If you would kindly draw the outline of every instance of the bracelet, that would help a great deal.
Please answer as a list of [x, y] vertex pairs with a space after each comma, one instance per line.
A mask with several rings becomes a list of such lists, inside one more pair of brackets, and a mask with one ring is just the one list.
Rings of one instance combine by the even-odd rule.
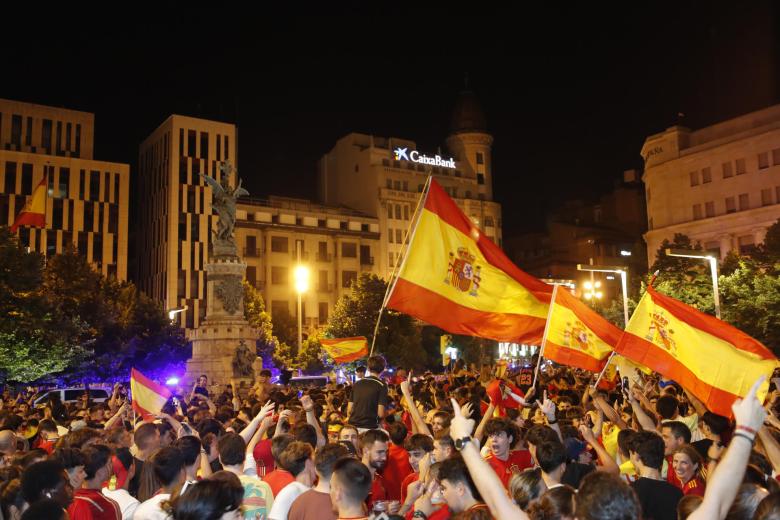
[[744, 433], [739, 432], [735, 432], [732, 437], [734, 438], [741, 437], [747, 440], [751, 443], [751, 446], [754, 442], [756, 437], [751, 437], [748, 435]]
[[755, 436], [757, 434], [756, 430], [747, 426], [741, 425], [737, 425], [734, 430], [740, 430], [745, 431]]

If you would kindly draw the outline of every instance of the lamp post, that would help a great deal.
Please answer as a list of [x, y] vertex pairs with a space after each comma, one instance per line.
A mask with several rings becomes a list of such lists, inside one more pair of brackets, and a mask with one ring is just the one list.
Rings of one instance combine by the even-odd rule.
[[[627, 325], [629, 318], [627, 296], [627, 267], [619, 266], [608, 266], [588, 265], [578, 264], [576, 268], [580, 271], [600, 272], [611, 273], [618, 273], [621, 277], [622, 295], [623, 299], [624, 315], [624, 329]], [[595, 296], [600, 299], [601, 293], [596, 291]], [[594, 283], [591, 289], [595, 290], [597, 287]], [[588, 284], [591, 282], [586, 282], [585, 286], [588, 290]]]
[[709, 261], [713, 288], [714, 301], [716, 317], [721, 320], [718, 281], [718, 270], [717, 257], [712, 253], [704, 251], [699, 252], [694, 250], [678, 249], [667, 248], [665, 251], [666, 256], [702, 259]]
[[[309, 268], [299, 263], [295, 268], [294, 273], [295, 283], [295, 287], [297, 294], [297, 313], [298, 335], [298, 353], [300, 353], [302, 346], [302, 294], [308, 290], [309, 284]], [[300, 263], [300, 249], [298, 252], [299, 261]]]
[[187, 310], [188, 310], [188, 306], [185, 305], [183, 308], [179, 308], [171, 309], [168, 312], [169, 319], [172, 323], [174, 321], [176, 314], [183, 312]]

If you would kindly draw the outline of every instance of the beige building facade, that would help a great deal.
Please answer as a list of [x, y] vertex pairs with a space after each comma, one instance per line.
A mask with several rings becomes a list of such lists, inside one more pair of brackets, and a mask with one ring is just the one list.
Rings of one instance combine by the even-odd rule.
[[729, 251], [748, 252], [755, 246], [763, 242], [766, 230], [780, 218], [780, 104], [694, 131], [679, 125], [647, 138], [642, 149], [645, 166], [643, 178], [646, 188], [648, 230], [646, 235], [648, 262], [652, 266], [657, 250], [665, 238], [671, 240], [676, 233], [685, 234], [708, 250], [717, 251], [722, 259]]
[[185, 309], [175, 315], [178, 323], [188, 330], [195, 328], [204, 320], [206, 313], [206, 292], [205, 265], [208, 260], [208, 250], [211, 229], [216, 227], [216, 217], [211, 210], [211, 191], [199, 174], [204, 172], [220, 181], [222, 173], [219, 167], [224, 161], [236, 165], [236, 126], [231, 124], [176, 115], [172, 115], [143, 141], [139, 150], [138, 202], [144, 206], [140, 214], [137, 245], [138, 257], [138, 285], [145, 293], [163, 304], [168, 311]]
[[130, 165], [94, 160], [94, 114], [71, 110], [0, 99], [0, 225], [11, 225], [40, 181], [47, 175], [46, 225], [44, 229], [21, 227], [18, 232], [22, 244], [47, 256], [62, 252], [69, 245], [78, 251], [98, 272], [122, 280], [127, 280], [129, 187]]
[[492, 138], [485, 129], [484, 116], [473, 94], [464, 91], [458, 100], [453, 115], [450, 135], [446, 140], [449, 153], [433, 150], [422, 150], [411, 140], [354, 133], [341, 138], [330, 151], [321, 158], [318, 168], [319, 197], [323, 203], [336, 206], [348, 206], [377, 219], [381, 234], [378, 255], [378, 272], [385, 277], [389, 276], [399, 261], [403, 243], [428, 176], [432, 175], [488, 238], [502, 246], [501, 219], [501, 206], [492, 200]]
[[309, 288], [302, 296], [302, 315], [304, 327], [309, 330], [325, 325], [338, 299], [349, 292], [352, 283], [364, 272], [379, 274], [376, 256], [380, 248], [380, 229], [377, 219], [345, 208], [324, 206], [299, 199], [272, 196], [268, 200], [248, 199], [240, 201], [237, 212], [236, 239], [242, 259], [247, 265], [246, 279], [258, 289], [272, 315], [283, 311], [297, 317], [297, 293], [295, 289], [294, 271], [299, 264], [307, 268], [309, 273]]

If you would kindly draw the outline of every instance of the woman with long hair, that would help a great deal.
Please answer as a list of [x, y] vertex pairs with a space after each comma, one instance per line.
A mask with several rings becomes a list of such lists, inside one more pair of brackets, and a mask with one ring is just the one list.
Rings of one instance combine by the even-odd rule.
[[672, 462], [674, 471], [672, 476], [670, 476], [670, 483], [682, 490], [684, 495], [691, 495], [704, 496], [705, 490], [705, 481], [702, 475], [702, 470], [704, 465], [700, 454], [691, 444], [686, 444], [674, 450]]

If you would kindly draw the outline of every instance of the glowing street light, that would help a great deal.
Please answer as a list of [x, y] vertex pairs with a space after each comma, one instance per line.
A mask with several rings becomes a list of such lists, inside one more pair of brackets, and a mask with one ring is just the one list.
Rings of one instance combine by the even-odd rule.
[[668, 248], [664, 251], [667, 256], [702, 259], [709, 261], [711, 273], [713, 289], [716, 318], [721, 319], [718, 283], [718, 269], [717, 258], [715, 254], [710, 252], [681, 249], [676, 249]]
[[592, 282], [586, 281], [583, 285], [587, 292], [584, 293], [584, 297], [588, 300], [594, 299], [600, 299], [603, 297], [603, 293], [599, 290], [601, 287], [601, 282], [599, 281]]
[[[620, 275], [623, 295], [624, 319], [626, 327], [629, 320], [627, 298], [627, 268], [620, 266], [604, 266], [577, 264], [577, 270], [582, 271], [612, 273], [616, 273]], [[597, 291], [600, 287], [600, 282], [591, 283], [586, 281], [584, 285], [586, 290], [596, 291], [597, 298], [601, 298], [603, 294], [599, 291]], [[589, 300], [594, 296], [588, 296], [588, 293], [585, 293], [585, 298]]]
[[179, 308], [171, 309], [168, 312], [169, 319], [172, 323], [174, 321], [176, 314], [183, 312], [187, 310], [188, 310], [188, 306], [185, 305], [183, 308]]
[[297, 311], [298, 333], [298, 351], [300, 354], [302, 347], [302, 294], [308, 290], [309, 286], [309, 279], [310, 271], [306, 266], [298, 264], [294, 271], [295, 287], [297, 294]]

